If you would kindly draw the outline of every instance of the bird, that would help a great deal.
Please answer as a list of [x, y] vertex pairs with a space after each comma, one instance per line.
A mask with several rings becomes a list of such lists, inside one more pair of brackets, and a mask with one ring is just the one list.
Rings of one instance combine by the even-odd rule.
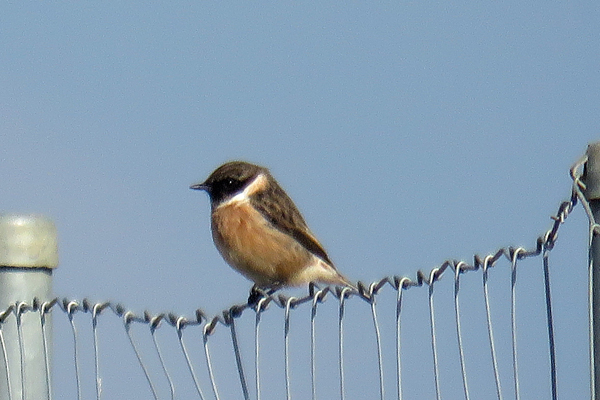
[[206, 191], [209, 195], [211, 207], [211, 230], [214, 243], [224, 260], [235, 270], [254, 282], [253, 290], [263, 290], [271, 294], [283, 287], [291, 287], [317, 283], [346, 287], [356, 290], [355, 286], [337, 270], [324, 248], [311, 231], [300, 212], [292, 200], [278, 183], [267, 168], [242, 161], [231, 161], [220, 166], [210, 174], [205, 181], [190, 186], [190, 189]]

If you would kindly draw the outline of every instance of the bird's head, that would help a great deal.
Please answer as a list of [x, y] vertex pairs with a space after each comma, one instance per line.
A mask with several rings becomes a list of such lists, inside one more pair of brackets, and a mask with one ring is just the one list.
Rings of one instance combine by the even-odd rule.
[[204, 190], [209, 194], [213, 207], [214, 207], [236, 195], [240, 194], [260, 177], [268, 177], [268, 169], [247, 162], [239, 161], [233, 161], [224, 164], [217, 168], [204, 182], [192, 185], [189, 189], [198, 190]]

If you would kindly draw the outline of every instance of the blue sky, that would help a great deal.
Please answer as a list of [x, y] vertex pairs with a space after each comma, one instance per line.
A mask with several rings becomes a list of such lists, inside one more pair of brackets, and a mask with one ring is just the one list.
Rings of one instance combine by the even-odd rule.
[[[45, 213], [56, 221], [60, 238], [60, 266], [53, 281], [58, 296], [120, 301], [134, 310], [172, 311], [191, 315], [198, 306], [212, 314], [246, 299], [249, 282], [226, 266], [211, 243], [208, 196], [187, 189], [226, 160], [241, 159], [267, 166], [292, 197], [336, 264], [351, 280], [369, 282], [391, 275], [414, 275], [417, 269], [429, 270], [447, 259], [472, 260], [473, 254], [486, 254], [508, 245], [531, 247], [551, 223], [549, 217], [570, 194], [569, 167], [599, 135], [600, 117], [600, 9], [595, 2], [560, 3], [556, 2], [386, 2], [377, 4], [325, 2], [210, 3], [157, 1], [141, 4], [110, 2], [6, 2], [0, 5], [0, 179], [2, 185], [1, 212]], [[574, 281], [558, 285], [567, 293], [562, 315], [570, 316], [577, 308], [579, 337], [585, 339], [585, 219], [578, 209], [562, 265], [556, 265], [555, 276], [577, 275]], [[565, 387], [587, 395], [587, 364], [579, 360], [578, 367], [564, 372]], [[585, 357], [587, 343], [576, 342]]]

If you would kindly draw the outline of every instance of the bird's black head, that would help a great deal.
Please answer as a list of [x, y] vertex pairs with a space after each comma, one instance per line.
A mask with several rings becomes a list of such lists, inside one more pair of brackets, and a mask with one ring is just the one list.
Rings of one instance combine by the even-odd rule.
[[204, 182], [190, 186], [191, 189], [198, 190], [204, 190], [209, 194], [213, 207], [227, 199], [243, 191], [246, 186], [253, 181], [256, 177], [262, 173], [269, 174], [267, 169], [250, 163], [239, 161], [233, 161], [224, 164], [217, 168]]

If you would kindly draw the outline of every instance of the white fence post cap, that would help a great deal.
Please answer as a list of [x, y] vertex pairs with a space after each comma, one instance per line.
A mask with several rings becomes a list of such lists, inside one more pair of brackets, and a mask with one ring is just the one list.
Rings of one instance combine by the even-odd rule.
[[5, 214], [0, 214], [0, 267], [56, 268], [58, 264], [57, 232], [54, 223], [46, 217], [39, 215]]

